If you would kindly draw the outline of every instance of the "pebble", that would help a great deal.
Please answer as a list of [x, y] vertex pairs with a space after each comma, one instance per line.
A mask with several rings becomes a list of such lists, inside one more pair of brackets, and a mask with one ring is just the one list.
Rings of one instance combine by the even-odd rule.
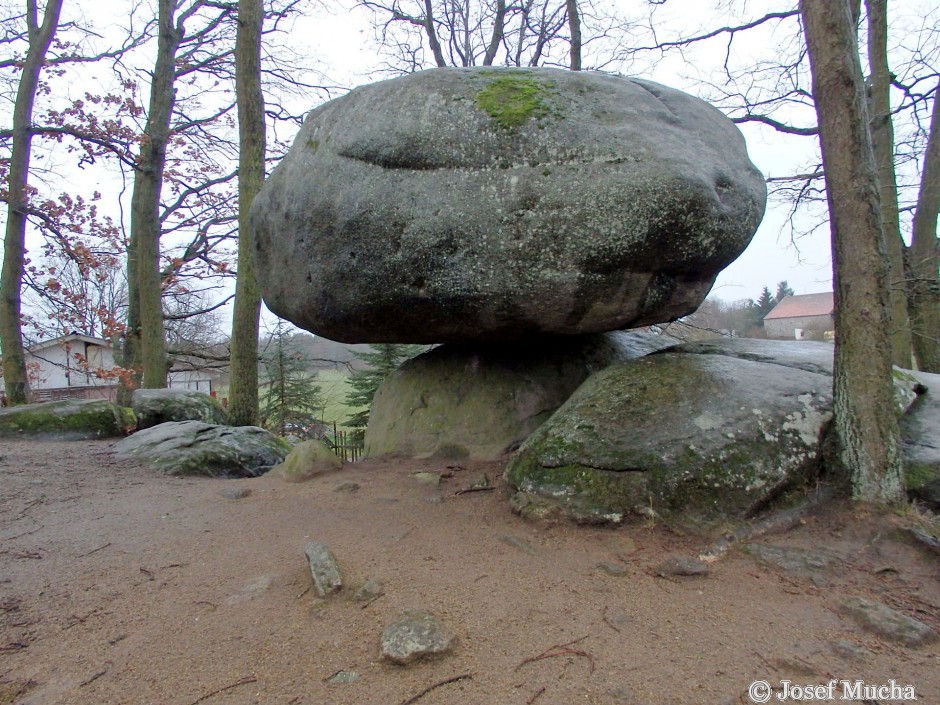
[[613, 561], [602, 561], [596, 565], [598, 570], [614, 577], [621, 577], [626, 575], [630, 572], [627, 567], [621, 563]]
[[683, 576], [684, 577], [703, 577], [708, 575], [710, 571], [708, 564], [697, 558], [685, 556], [678, 556], [667, 560], [656, 569], [656, 574], [661, 577]]
[[441, 474], [433, 472], [418, 472], [411, 475], [419, 484], [437, 487], [441, 481]]
[[353, 598], [355, 602], [366, 603], [371, 602], [385, 594], [384, 584], [380, 581], [371, 577], [356, 591]]
[[251, 494], [251, 490], [246, 487], [232, 487], [221, 490], [220, 495], [226, 499], [235, 500], [246, 498]]

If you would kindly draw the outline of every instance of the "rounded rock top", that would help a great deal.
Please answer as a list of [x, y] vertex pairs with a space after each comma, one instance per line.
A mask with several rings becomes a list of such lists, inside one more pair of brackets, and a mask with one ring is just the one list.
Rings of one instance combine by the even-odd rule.
[[265, 301], [275, 313], [318, 335], [345, 342], [442, 342], [521, 339], [539, 335], [575, 335], [670, 321], [696, 310], [720, 272], [745, 249], [762, 218], [766, 200], [765, 180], [749, 160], [742, 134], [721, 112], [698, 98], [646, 80], [562, 69], [435, 69], [361, 87], [312, 111], [290, 150], [263, 187], [252, 208], [251, 223], [259, 280]]

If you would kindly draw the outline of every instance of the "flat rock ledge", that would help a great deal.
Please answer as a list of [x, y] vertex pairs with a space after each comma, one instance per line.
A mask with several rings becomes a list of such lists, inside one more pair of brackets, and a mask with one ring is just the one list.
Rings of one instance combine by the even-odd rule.
[[399, 665], [407, 665], [417, 660], [439, 657], [452, 650], [454, 638], [431, 613], [421, 610], [411, 610], [404, 613], [401, 618], [389, 626], [382, 632], [380, 645], [382, 658]]

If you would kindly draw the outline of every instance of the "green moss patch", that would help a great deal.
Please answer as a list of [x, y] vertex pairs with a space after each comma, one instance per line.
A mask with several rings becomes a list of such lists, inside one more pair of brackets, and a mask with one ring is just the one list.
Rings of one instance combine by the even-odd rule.
[[105, 400], [95, 400], [87, 401], [70, 400], [21, 406], [0, 410], [0, 437], [49, 437], [65, 439], [91, 439], [124, 436], [136, 427], [136, 417], [132, 409], [118, 406]]
[[551, 84], [538, 81], [523, 75], [510, 74], [493, 78], [477, 96], [476, 102], [478, 107], [489, 114], [501, 127], [510, 128], [521, 126], [531, 118], [545, 117], [550, 111], [546, 99], [551, 90]]

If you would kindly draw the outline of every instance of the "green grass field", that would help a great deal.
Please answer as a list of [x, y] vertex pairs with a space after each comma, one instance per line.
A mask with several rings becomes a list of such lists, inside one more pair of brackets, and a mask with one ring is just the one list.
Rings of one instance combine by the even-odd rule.
[[[322, 405], [317, 413], [321, 420], [330, 426], [335, 422], [338, 429], [351, 430], [344, 425], [347, 418], [358, 409], [347, 404], [345, 400], [348, 390], [348, 373], [338, 370], [323, 370], [314, 374], [317, 383], [321, 388]], [[220, 401], [228, 397], [229, 391], [228, 385], [223, 385], [216, 391]]]
[[337, 426], [345, 428], [344, 424], [349, 415], [360, 410], [347, 404], [345, 400], [347, 393], [351, 390], [348, 386], [348, 376], [345, 372], [337, 370], [327, 370], [316, 373], [317, 382], [321, 388], [321, 393], [323, 404], [320, 414], [322, 420], [329, 425], [336, 421]]

